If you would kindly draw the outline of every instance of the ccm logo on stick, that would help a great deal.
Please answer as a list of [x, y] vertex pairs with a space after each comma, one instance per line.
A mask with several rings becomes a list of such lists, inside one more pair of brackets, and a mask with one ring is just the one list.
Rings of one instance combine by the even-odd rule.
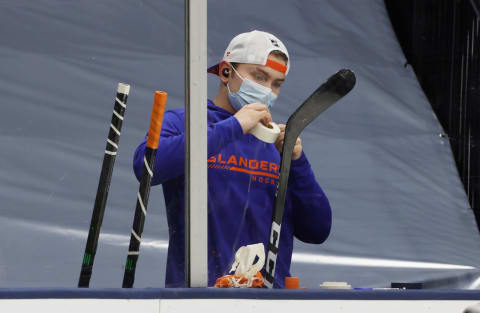
[[273, 222], [271, 231], [270, 240], [269, 251], [267, 256], [266, 269], [266, 279], [265, 283], [267, 287], [272, 288], [273, 286], [277, 255], [278, 251], [279, 242], [281, 226], [275, 222]]
[[277, 250], [279, 245], [279, 241], [281, 226], [275, 222], [273, 222], [272, 225], [270, 239], [270, 244], [276, 248], [275, 250]]

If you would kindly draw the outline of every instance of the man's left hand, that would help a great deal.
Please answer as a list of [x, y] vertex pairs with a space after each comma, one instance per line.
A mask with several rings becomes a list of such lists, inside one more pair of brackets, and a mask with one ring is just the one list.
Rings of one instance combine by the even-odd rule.
[[[277, 150], [281, 153], [283, 149], [283, 146], [285, 134], [285, 129], [286, 125], [284, 124], [277, 124], [280, 129], [280, 133], [275, 143]], [[300, 137], [298, 137], [295, 144], [292, 155], [292, 160], [297, 160], [301, 156], [303, 148], [302, 147], [302, 143]]]

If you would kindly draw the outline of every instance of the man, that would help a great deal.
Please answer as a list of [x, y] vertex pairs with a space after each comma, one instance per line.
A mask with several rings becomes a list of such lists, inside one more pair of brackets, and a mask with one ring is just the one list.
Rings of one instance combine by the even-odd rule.
[[[217, 96], [208, 102], [208, 220], [209, 286], [213, 285], [217, 278], [227, 274], [234, 260], [235, 253], [239, 247], [262, 242], [267, 248], [272, 219], [279, 168], [285, 125], [279, 125], [281, 132], [275, 144], [268, 144], [247, 133], [260, 122], [266, 124], [273, 121], [269, 110], [273, 105], [291, 65], [287, 50], [281, 41], [272, 34], [256, 31], [240, 34], [231, 40], [220, 63], [207, 70], [219, 76], [221, 84]], [[285, 276], [290, 276], [290, 266], [293, 247], [293, 237], [308, 243], [322, 243], [329, 235], [331, 223], [331, 211], [327, 198], [316, 181], [309, 163], [303, 151], [301, 140], [297, 139], [293, 153], [276, 268], [275, 287], [283, 289]], [[166, 205], [169, 230], [169, 244], [166, 275], [166, 287], [184, 287], [184, 191], [184, 155], [185, 135], [184, 122], [185, 114], [183, 108], [165, 112], [158, 150], [163, 152], [157, 154], [152, 185], [162, 184]], [[139, 180], [141, 176], [145, 146], [145, 140], [136, 150], [134, 158], [134, 171]]]

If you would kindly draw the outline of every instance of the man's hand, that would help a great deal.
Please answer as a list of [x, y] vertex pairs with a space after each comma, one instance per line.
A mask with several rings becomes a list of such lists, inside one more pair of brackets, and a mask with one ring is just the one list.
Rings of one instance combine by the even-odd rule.
[[248, 133], [250, 130], [260, 122], [261, 122], [265, 125], [268, 125], [268, 123], [272, 122], [272, 118], [267, 106], [263, 104], [259, 103], [253, 103], [244, 106], [238, 111], [233, 115], [237, 119], [241, 126], [244, 134]]
[[[285, 129], [286, 125], [284, 124], [278, 124], [278, 125], [280, 129], [280, 133], [275, 143], [277, 150], [281, 153], [283, 149], [283, 146], [285, 134]], [[301, 141], [300, 137], [298, 137], [295, 144], [292, 155], [292, 160], [297, 160], [301, 155], [303, 150]]]

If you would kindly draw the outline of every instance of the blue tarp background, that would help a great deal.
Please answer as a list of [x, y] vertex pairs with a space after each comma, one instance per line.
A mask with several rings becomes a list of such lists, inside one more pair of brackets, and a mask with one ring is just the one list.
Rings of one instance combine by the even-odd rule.
[[[406, 60], [392, 30], [383, 0], [357, 1], [353, 0], [257, 1], [208, 0], [208, 64], [218, 62], [231, 38], [238, 33], [255, 29], [265, 30], [280, 37], [290, 51], [292, 67], [272, 115], [277, 122], [284, 121], [313, 90], [340, 68], [351, 68], [357, 74], [357, 86], [351, 94], [316, 120], [302, 135], [304, 147], [320, 184], [330, 199], [334, 216], [332, 233], [325, 244], [317, 246], [296, 242], [292, 274], [300, 276], [302, 285], [315, 288], [324, 281], [346, 281], [355, 286], [387, 286], [393, 281], [437, 281], [436, 287], [475, 287], [480, 261], [480, 240], [473, 216], [457, 173], [448, 140], [439, 136], [443, 131]], [[184, 5], [182, 0], [161, 1], [147, 0], [117, 1], [0, 0], [0, 287], [76, 287], [91, 216], [117, 83], [122, 82], [132, 85], [92, 278], [91, 287], [120, 287], [138, 187], [131, 165], [134, 150], [145, 134], [149, 119], [154, 90], [160, 89], [169, 92], [168, 108], [182, 107], [184, 98]], [[168, 234], [162, 190], [158, 187], [152, 189], [135, 284], [136, 287], [163, 287]], [[462, 269], [376, 266], [371, 259], [403, 260], [469, 266]], [[215, 97], [219, 79], [209, 74], [209, 97]], [[354, 258], [368, 258], [366, 265]], [[317, 256], [346, 257], [328, 259]]]

